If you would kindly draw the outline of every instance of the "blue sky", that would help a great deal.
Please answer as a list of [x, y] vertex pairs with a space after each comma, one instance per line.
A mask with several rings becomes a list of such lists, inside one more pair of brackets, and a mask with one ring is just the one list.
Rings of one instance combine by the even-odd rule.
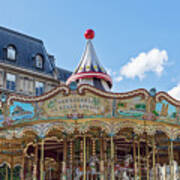
[[149, 89], [154, 87], [159, 91], [168, 91], [173, 96], [180, 99], [180, 72], [179, 68], [180, 64], [180, 13], [179, 9], [180, 5], [180, 1], [176, 0], [171, 1], [167, 0], [133, 0], [110, 0], [93, 0], [89, 1], [79, 0], [75, 1], [71, 0], [32, 0], [28, 1], [24, 0], [13, 1], [8, 0], [1, 1], [0, 20], [1, 25], [38, 38], [43, 40], [46, 48], [49, 53], [55, 55], [58, 66], [66, 68], [73, 71], [78, 63], [84, 50], [86, 41], [83, 35], [86, 29], [91, 28], [95, 30], [96, 35], [93, 43], [100, 61], [111, 73], [114, 83], [114, 91], [122, 92], [140, 88], [144, 88]]

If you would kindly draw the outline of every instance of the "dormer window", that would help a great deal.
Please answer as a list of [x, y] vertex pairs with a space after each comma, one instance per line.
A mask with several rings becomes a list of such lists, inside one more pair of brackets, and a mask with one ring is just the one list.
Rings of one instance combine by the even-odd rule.
[[37, 56], [36, 54], [35, 60], [36, 68], [42, 69], [43, 67], [43, 57], [42, 56], [38, 54]]
[[14, 46], [11, 45], [7, 47], [7, 59], [12, 60], [16, 60], [16, 50]]

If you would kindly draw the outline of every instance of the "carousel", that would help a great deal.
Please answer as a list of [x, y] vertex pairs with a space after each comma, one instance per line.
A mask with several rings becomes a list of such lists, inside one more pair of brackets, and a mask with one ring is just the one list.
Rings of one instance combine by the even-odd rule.
[[20, 96], [16, 94], [12, 94], [8, 95], [2, 92], [0, 96], [0, 179], [4, 180], [180, 180], [180, 102], [174, 99], [164, 92], [157, 92], [153, 87], [151, 90], [141, 89], [123, 93], [115, 93], [111, 92], [112, 82], [111, 78], [100, 63], [96, 55], [92, 42], [94, 35], [94, 31], [88, 29], [85, 34], [87, 41], [86, 47], [80, 62], [76, 69], [64, 85], [63, 84], [56, 88], [41, 96], [33, 97]]

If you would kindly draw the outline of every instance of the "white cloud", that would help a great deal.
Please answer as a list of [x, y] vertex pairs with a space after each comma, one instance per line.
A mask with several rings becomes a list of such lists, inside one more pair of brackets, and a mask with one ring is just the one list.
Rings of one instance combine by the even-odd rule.
[[107, 72], [107, 74], [112, 75], [112, 70], [109, 68], [105, 68]]
[[164, 69], [164, 66], [165, 64], [168, 60], [168, 56], [166, 50], [159, 51], [161, 50], [155, 48], [146, 53], [144, 52], [140, 53], [137, 57], [133, 58], [133, 56], [128, 63], [121, 68], [120, 73], [120, 77], [125, 76], [123, 77], [132, 78], [139, 77], [137, 78], [142, 79], [145, 77], [145, 73], [148, 72], [153, 72], [157, 74], [157, 75], [161, 75]]
[[122, 76], [116, 77], [118, 73], [116, 72], [118, 71], [114, 71], [110, 68], [106, 68], [107, 72], [111, 77], [114, 82], [119, 82], [124, 78]]
[[107, 72], [110, 76], [116, 76], [117, 74], [117, 72], [112, 70], [111, 68], [106, 68]]
[[180, 100], [180, 82], [178, 85], [174, 87], [169, 91], [168, 90], [168, 94], [172, 96], [174, 98]]
[[123, 77], [121, 76], [117, 76], [119, 77], [115, 77], [114, 80], [115, 82], [119, 82], [123, 80]]

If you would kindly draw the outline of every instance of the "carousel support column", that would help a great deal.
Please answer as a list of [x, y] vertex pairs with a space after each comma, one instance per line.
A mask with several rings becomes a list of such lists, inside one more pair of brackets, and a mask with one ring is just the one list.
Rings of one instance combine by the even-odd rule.
[[70, 163], [71, 175], [71, 179], [73, 179], [73, 142], [71, 138], [70, 143]]
[[170, 139], [170, 175], [172, 180], [174, 179], [174, 167], [173, 163], [174, 159], [173, 144], [173, 140], [171, 139]]
[[137, 180], [137, 163], [136, 158], [137, 160], [136, 153], [136, 148], [135, 135], [132, 136], [134, 136], [133, 141], [133, 152], [134, 166], [134, 174], [135, 180]]
[[114, 167], [114, 147], [113, 134], [110, 135], [111, 139], [111, 180], [115, 180]]
[[141, 151], [140, 142], [140, 138], [138, 141], [138, 169], [139, 173], [138, 171], [139, 177], [140, 180], [141, 178], [141, 154], [140, 149]]
[[6, 180], [8, 180], [9, 179], [8, 174], [8, 165], [6, 165]]
[[13, 180], [13, 174], [14, 162], [14, 158], [12, 154], [11, 159], [11, 168], [10, 175], [10, 179]]
[[23, 149], [22, 162], [22, 164], [21, 177], [22, 180], [25, 180], [25, 154]]
[[65, 138], [63, 144], [63, 156], [62, 169], [62, 180], [67, 180], [66, 168], [67, 154], [67, 138]]
[[155, 138], [154, 136], [152, 141], [154, 142], [152, 142], [153, 146], [153, 180], [156, 180], [156, 149], [155, 142]]
[[86, 140], [87, 146], [86, 147], [86, 151], [87, 155], [86, 158], [87, 156], [86, 160], [89, 161], [90, 157], [90, 142], [87, 138]]
[[[95, 157], [96, 157], [96, 139], [94, 137], [92, 140], [92, 156]], [[94, 179], [94, 175], [92, 173], [91, 175], [91, 179]], [[93, 168], [94, 168], [94, 167], [93, 166]]]
[[83, 166], [83, 140], [81, 138], [80, 143], [80, 166]]
[[147, 174], [147, 180], [149, 180], [149, 153], [148, 140], [146, 138], [146, 160]]
[[116, 142], [114, 145], [114, 152], [115, 150], [114, 155], [114, 159], [115, 165], [118, 159], [117, 149]]
[[92, 144], [92, 156], [96, 156], [96, 141], [93, 137]]
[[38, 143], [36, 143], [35, 148], [35, 160], [33, 170], [33, 180], [37, 180], [37, 173], [38, 159]]
[[57, 149], [56, 153], [57, 153], [56, 159], [57, 165], [57, 171], [60, 172], [61, 171], [60, 167], [59, 158], [60, 160], [59, 154]]
[[45, 141], [43, 137], [41, 144], [41, 155], [40, 168], [40, 180], [44, 180], [44, 141]]
[[100, 160], [101, 158], [100, 165], [100, 169], [101, 175], [100, 176], [100, 180], [104, 180], [105, 179], [104, 174], [104, 141], [102, 137], [101, 136], [100, 149]]
[[[107, 167], [107, 140], [105, 137], [104, 142], [104, 158], [105, 170]], [[108, 171], [106, 170], [104, 174], [105, 174], [105, 179], [109, 178], [108, 177]]]
[[84, 155], [83, 160], [83, 180], [86, 180], [86, 137], [84, 134], [83, 141], [83, 157]]

